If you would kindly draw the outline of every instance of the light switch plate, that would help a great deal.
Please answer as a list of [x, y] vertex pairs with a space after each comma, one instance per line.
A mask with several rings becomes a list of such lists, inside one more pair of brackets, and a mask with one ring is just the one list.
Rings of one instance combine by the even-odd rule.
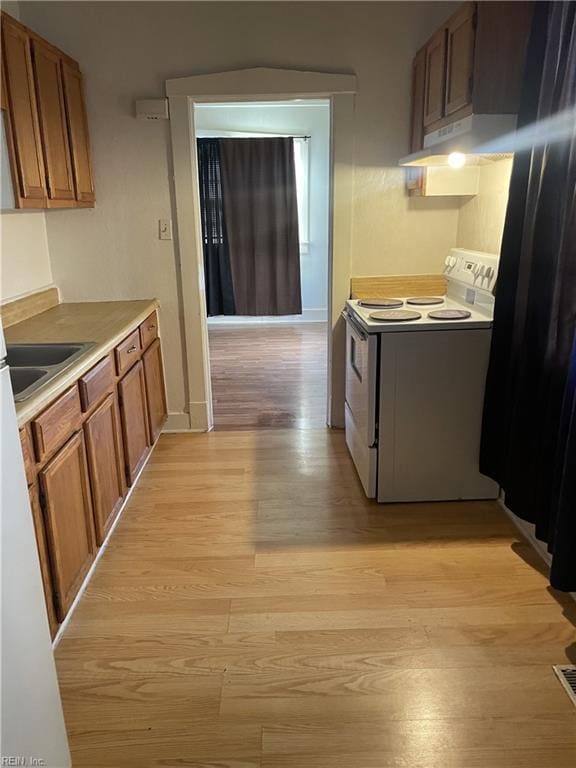
[[172, 240], [172, 219], [159, 219], [159, 236], [158, 234], [160, 240]]

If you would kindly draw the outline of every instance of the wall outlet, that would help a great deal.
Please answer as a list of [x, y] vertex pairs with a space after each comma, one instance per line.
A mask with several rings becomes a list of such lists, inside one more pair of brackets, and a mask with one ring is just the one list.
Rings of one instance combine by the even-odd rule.
[[158, 236], [160, 240], [172, 240], [172, 219], [159, 219], [159, 232]]

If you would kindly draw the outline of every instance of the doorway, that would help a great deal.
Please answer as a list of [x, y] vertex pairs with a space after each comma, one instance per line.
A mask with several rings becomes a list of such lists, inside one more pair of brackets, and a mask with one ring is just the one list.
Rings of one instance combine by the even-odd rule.
[[[199, 104], [194, 106], [194, 121], [197, 144], [201, 218], [214, 429], [317, 428], [326, 426], [329, 268], [330, 140], [330, 103], [327, 98]], [[287, 272], [295, 273], [296, 283], [286, 292]], [[253, 228], [260, 229], [260, 236], [254, 239]], [[286, 241], [294, 241], [287, 251]]]
[[181, 300], [181, 316], [184, 334], [189, 423], [191, 431], [205, 431], [213, 428], [213, 409], [201, 231], [194, 112], [197, 107], [207, 103], [224, 102], [284, 101], [298, 99], [329, 99], [331, 137], [330, 152], [329, 260], [327, 379], [327, 422], [329, 426], [342, 427], [344, 420], [344, 374], [345, 354], [344, 325], [339, 314], [349, 294], [353, 175], [353, 123], [356, 80], [354, 75], [265, 68], [250, 69], [191, 76], [167, 81], [166, 88], [169, 99], [176, 211]]

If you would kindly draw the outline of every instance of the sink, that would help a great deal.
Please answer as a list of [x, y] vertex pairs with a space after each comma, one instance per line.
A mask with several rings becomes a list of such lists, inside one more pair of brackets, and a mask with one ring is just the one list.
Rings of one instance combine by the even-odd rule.
[[37, 366], [46, 367], [71, 363], [80, 356], [89, 348], [95, 345], [92, 343], [46, 343], [42, 344], [7, 344], [7, 363], [11, 367], [24, 367]]
[[15, 401], [19, 402], [28, 398], [35, 391], [45, 383], [51, 377], [49, 371], [43, 368], [11, 368], [9, 372]]
[[7, 344], [7, 352], [6, 361], [10, 369], [10, 374], [15, 401], [20, 402], [26, 399], [96, 345], [95, 341], [78, 343]]

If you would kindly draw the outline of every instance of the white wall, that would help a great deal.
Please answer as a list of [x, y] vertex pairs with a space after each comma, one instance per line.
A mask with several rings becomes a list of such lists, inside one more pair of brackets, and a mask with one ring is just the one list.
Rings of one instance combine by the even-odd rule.
[[195, 106], [196, 129], [206, 131], [233, 131], [282, 133], [294, 135], [309, 135], [310, 183], [309, 187], [310, 235], [310, 245], [308, 253], [302, 253], [300, 258], [303, 314], [301, 320], [327, 319], [328, 270], [329, 161], [329, 140], [330, 116], [328, 103], [322, 104], [302, 102], [288, 105], [269, 105], [247, 104], [208, 106]]
[[502, 239], [512, 166], [512, 159], [502, 159], [481, 166], [478, 194], [463, 204], [459, 213], [457, 236], [457, 247], [499, 254]]
[[458, 212], [453, 201], [414, 201], [404, 196], [403, 173], [395, 164], [408, 150], [412, 55], [456, 6], [452, 3], [420, 2], [191, 3], [139, 2], [22, 2], [21, 20], [79, 60], [84, 73], [93, 155], [97, 201], [95, 210], [60, 211], [46, 216], [53, 273], [65, 300], [158, 297], [162, 305], [169, 411], [182, 412], [186, 403], [175, 243], [157, 240], [157, 219], [171, 217], [173, 204], [168, 124], [138, 121], [134, 117], [134, 99], [162, 96], [167, 78], [260, 65], [357, 74], [359, 84], [355, 118], [357, 172], [353, 217], [353, 274], [436, 271], [442, 264], [447, 249], [455, 243]]
[[0, 213], [0, 303], [19, 295], [40, 289], [52, 283], [52, 273], [49, 255], [45, 214], [41, 212], [31, 213]]

